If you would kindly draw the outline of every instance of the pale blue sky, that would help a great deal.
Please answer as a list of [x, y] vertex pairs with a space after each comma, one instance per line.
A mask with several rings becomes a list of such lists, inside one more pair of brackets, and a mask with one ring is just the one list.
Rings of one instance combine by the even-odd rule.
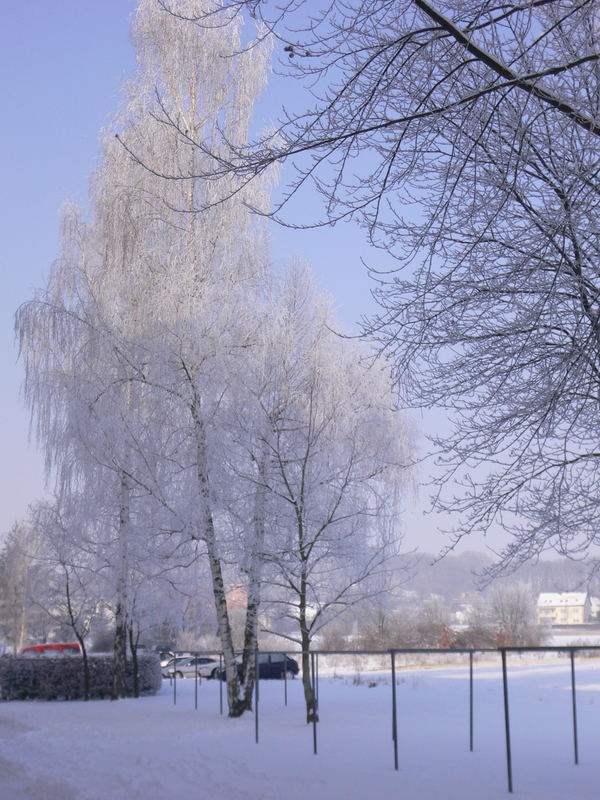
[[[98, 134], [118, 105], [121, 82], [133, 71], [135, 59], [129, 36], [129, 17], [135, 6], [135, 0], [2, 0], [2, 22], [0, 33], [1, 112], [0, 141], [2, 180], [0, 211], [2, 234], [0, 313], [0, 366], [1, 376], [0, 429], [2, 445], [0, 480], [0, 532], [6, 530], [17, 517], [25, 515], [28, 503], [43, 495], [43, 459], [28, 442], [28, 418], [18, 396], [22, 375], [13, 338], [13, 314], [19, 304], [31, 297], [35, 286], [41, 286], [59, 247], [58, 222], [60, 205], [67, 199], [86, 205], [88, 179], [97, 164]], [[361, 314], [372, 312], [374, 305], [369, 293], [369, 281], [360, 260], [361, 255], [382, 267], [381, 254], [370, 253], [360, 229], [347, 225], [307, 232], [272, 227], [272, 257], [299, 257], [311, 263], [320, 285], [333, 295], [335, 307], [349, 329]], [[434, 518], [423, 519], [419, 503], [406, 518], [409, 545], [433, 549], [442, 545]], [[264, 107], [275, 117], [281, 100], [272, 88]], [[469, 547], [481, 547], [484, 543], [472, 541]]]
[[2, 227], [0, 314], [0, 371], [1, 377], [0, 426], [2, 446], [0, 478], [0, 531], [5, 530], [43, 490], [43, 470], [40, 456], [27, 445], [28, 418], [18, 398], [22, 374], [13, 342], [13, 313], [20, 303], [31, 297], [34, 287], [43, 284], [50, 263], [58, 252], [58, 216], [61, 203], [67, 198], [85, 202], [88, 178], [96, 163], [98, 131], [118, 101], [120, 81], [133, 69], [134, 57], [128, 35], [128, 16], [134, 4], [125, 0], [27, 0], [3, 0], [0, 30], [0, 89], [2, 121], [0, 128], [0, 161], [1, 165], [0, 216]]

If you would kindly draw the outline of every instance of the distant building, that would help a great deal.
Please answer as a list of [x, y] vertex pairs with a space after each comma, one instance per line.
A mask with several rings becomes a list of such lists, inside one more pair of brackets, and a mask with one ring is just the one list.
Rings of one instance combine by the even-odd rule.
[[474, 604], [466, 602], [457, 603], [454, 609], [454, 620], [459, 625], [467, 626], [471, 620], [475, 619], [476, 609]]
[[540, 625], [582, 625], [590, 621], [591, 611], [590, 600], [586, 592], [561, 592], [557, 593], [540, 593], [537, 601], [538, 621]]

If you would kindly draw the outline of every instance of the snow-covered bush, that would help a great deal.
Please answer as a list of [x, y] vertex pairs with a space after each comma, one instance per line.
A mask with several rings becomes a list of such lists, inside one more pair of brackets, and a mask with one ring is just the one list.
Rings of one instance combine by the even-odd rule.
[[[84, 695], [84, 673], [83, 660], [77, 657], [41, 658], [33, 659], [29, 657], [17, 656], [8, 656], [0, 659], [0, 696], [2, 700], [37, 699], [47, 700], [60, 699], [81, 699]], [[90, 688], [90, 698], [109, 698], [112, 692], [113, 680], [113, 654], [89, 656]], [[139, 694], [155, 694], [161, 685], [160, 663], [157, 655], [152, 653], [138, 654]], [[131, 660], [127, 663], [126, 682], [127, 694], [133, 695], [133, 673]]]

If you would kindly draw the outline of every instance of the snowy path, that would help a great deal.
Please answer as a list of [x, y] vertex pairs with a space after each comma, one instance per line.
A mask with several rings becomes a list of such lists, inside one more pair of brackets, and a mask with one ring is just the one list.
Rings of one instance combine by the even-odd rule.
[[[399, 772], [394, 772], [391, 733], [391, 688], [388, 676], [379, 676], [377, 686], [369, 687], [366, 675], [357, 686], [350, 677], [321, 679], [320, 689], [319, 755], [312, 753], [312, 730], [303, 723], [301, 681], [289, 682], [289, 707], [283, 705], [283, 683], [276, 681], [262, 682], [259, 712], [260, 745], [254, 743], [254, 716], [232, 721], [219, 715], [218, 682], [206, 681], [199, 687], [199, 711], [194, 711], [194, 681], [179, 681], [177, 707], [167, 681], [157, 697], [113, 702], [0, 703], [0, 797], [5, 800], [160, 800], [167, 797], [214, 798], [221, 800], [356, 800], [491, 799], [507, 797], [501, 674], [498, 668], [476, 668], [474, 694], [474, 753], [468, 751], [468, 672], [463, 669], [403, 672], [398, 677]], [[582, 663], [577, 670], [580, 766], [574, 767], [569, 667], [511, 668], [509, 680], [515, 797], [531, 800], [596, 800], [600, 783], [600, 765], [597, 755], [600, 727], [600, 667]]]

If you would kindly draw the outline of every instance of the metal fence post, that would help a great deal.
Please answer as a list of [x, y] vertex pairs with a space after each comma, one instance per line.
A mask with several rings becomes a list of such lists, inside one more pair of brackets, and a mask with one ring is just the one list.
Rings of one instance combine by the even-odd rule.
[[287, 697], [287, 672], [288, 674], [287, 666], [287, 654], [284, 654], [284, 704], [287, 708], [288, 695]]
[[255, 652], [255, 741], [258, 745], [259, 739], [259, 664], [258, 649]]
[[578, 765], [578, 741], [577, 722], [576, 699], [575, 670], [574, 653], [574, 649], [570, 649], [571, 673], [572, 704], [573, 727], [574, 745], [574, 757], [575, 765]]
[[220, 714], [223, 715], [223, 687], [224, 677], [222, 673], [223, 672], [222, 661], [222, 654], [219, 654], [219, 678], [220, 710]]
[[397, 715], [396, 692], [395, 660], [395, 653], [392, 649], [391, 654], [392, 691], [392, 730], [394, 753], [394, 767], [397, 772], [398, 769], [398, 753], [397, 730]]
[[313, 753], [317, 755], [317, 708], [316, 685], [315, 662], [315, 654], [311, 652], [312, 692], [312, 700], [313, 744]]
[[196, 656], [195, 659], [195, 709], [197, 712], [198, 706], [198, 656]]
[[511, 793], [513, 792], [510, 735], [509, 711], [507, 672], [506, 648], [501, 648], [503, 682], [504, 706], [505, 723], [506, 745], [507, 768], [508, 778], [508, 792]]
[[173, 668], [173, 702], [175, 706], [176, 704], [176, 688], [177, 680], [176, 667], [176, 663], [175, 661]]
[[469, 653], [469, 732], [470, 752], [473, 752], [473, 653], [472, 649]]

